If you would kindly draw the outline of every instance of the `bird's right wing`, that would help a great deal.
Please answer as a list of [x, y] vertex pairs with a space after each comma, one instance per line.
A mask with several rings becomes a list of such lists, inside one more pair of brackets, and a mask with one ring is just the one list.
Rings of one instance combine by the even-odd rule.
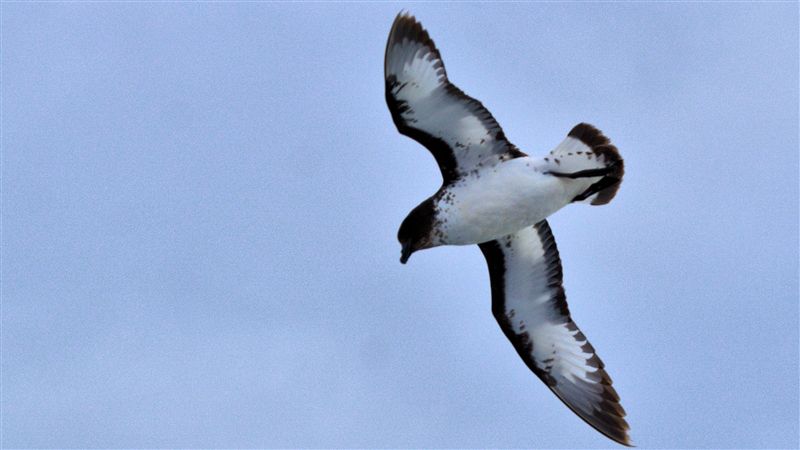
[[632, 446], [627, 432], [630, 428], [624, 418], [626, 414], [603, 364], [586, 338], [571, 319], [562, 285], [562, 265], [548, 222], [544, 220], [531, 227], [526, 228], [506, 237], [479, 245], [488, 263], [491, 282], [493, 312], [502, 329], [526, 364], [569, 408], [590, 425], [609, 438], [623, 445]]
[[466, 95], [448, 80], [440, 54], [427, 32], [411, 15], [400, 13], [395, 20], [388, 38], [385, 56], [386, 101], [399, 132], [414, 139], [426, 147], [434, 156], [441, 170], [445, 184], [449, 184], [477, 168], [524, 155], [506, 139], [502, 129], [487, 109], [478, 101]]

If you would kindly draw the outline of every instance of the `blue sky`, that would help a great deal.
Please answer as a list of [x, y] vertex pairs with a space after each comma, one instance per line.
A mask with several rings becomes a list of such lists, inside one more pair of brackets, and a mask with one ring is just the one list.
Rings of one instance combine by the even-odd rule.
[[382, 65], [386, 37], [397, 11], [409, 8], [430, 32], [442, 55], [452, 82], [485, 104], [521, 151], [540, 156], [554, 148], [577, 122], [589, 122], [606, 132], [626, 160], [626, 177], [614, 202], [602, 207], [571, 205], [549, 219], [564, 263], [564, 282], [572, 316], [602, 357], [626, 408], [634, 443], [641, 447], [798, 447], [798, 145], [798, 3], [203, 3], [8, 3], [2, 3], [2, 443], [6, 447], [615, 447], [566, 409], [523, 364], [491, 316], [488, 271], [476, 245], [420, 251], [403, 267], [395, 232], [407, 212], [438, 189], [442, 177], [426, 149], [397, 133], [385, 104]]

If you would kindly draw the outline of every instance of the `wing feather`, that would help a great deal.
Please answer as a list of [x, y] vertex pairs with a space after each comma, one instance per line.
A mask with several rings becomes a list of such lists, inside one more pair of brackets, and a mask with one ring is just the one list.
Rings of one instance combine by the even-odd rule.
[[489, 267], [492, 289], [492, 310], [502, 329], [527, 365], [569, 408], [590, 425], [609, 438], [623, 445], [632, 446], [627, 432], [630, 428], [624, 418], [626, 414], [603, 364], [586, 338], [571, 319], [563, 288], [561, 263], [551, 230], [546, 220], [498, 240], [479, 245], [485, 256]]
[[468, 96], [449, 81], [439, 52], [427, 33], [412, 15], [400, 13], [396, 18], [389, 35], [385, 56], [386, 101], [399, 132], [416, 140], [431, 151], [439, 166], [446, 185], [482, 166], [490, 166], [504, 160], [525, 155], [508, 142], [500, 126], [482, 103]]

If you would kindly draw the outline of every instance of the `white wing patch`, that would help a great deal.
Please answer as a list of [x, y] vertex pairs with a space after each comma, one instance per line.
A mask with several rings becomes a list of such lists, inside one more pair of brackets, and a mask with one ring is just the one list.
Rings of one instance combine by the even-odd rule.
[[525, 362], [565, 404], [590, 425], [608, 437], [623, 445], [631, 445], [627, 432], [630, 428], [624, 419], [626, 415], [603, 364], [586, 338], [571, 319], [562, 285], [561, 263], [552, 233], [546, 220], [504, 238], [480, 245], [488, 263], [492, 284], [493, 312], [503, 330]]
[[445, 69], [439, 53], [429, 35], [414, 18], [406, 14], [397, 17], [390, 33], [385, 56], [385, 71], [387, 103], [399, 132], [413, 138], [428, 148], [436, 158], [447, 184], [482, 166], [491, 166], [500, 161], [524, 155], [506, 140], [502, 130], [489, 111], [478, 101], [468, 96], [448, 81]]
[[[625, 414], [610, 378], [589, 342], [571, 319], [562, 285], [561, 263], [549, 225], [543, 221], [500, 239], [479, 244], [487, 260], [492, 284], [492, 310], [502, 329], [526, 364], [571, 410], [597, 430], [620, 444], [630, 445]], [[527, 156], [507, 141], [499, 124], [480, 102], [468, 96], [449, 81], [439, 52], [428, 34], [413, 17], [401, 13], [396, 17], [387, 42], [384, 65], [386, 102], [398, 131], [422, 144], [433, 154], [443, 175], [444, 183], [438, 194], [445, 196], [444, 203], [453, 202], [453, 189], [460, 189], [481, 175], [481, 171], [507, 160]], [[624, 166], [618, 151], [601, 132], [589, 124], [582, 123], [575, 126], [564, 141], [544, 159], [546, 164], [530, 170], [555, 180], [585, 179], [586, 188], [568, 201], [585, 201], [595, 205], [608, 203], [614, 196], [624, 173]], [[433, 196], [415, 209], [404, 222], [398, 235], [403, 245], [403, 264], [413, 251], [438, 244], [429, 242], [437, 213], [448, 211], [447, 205], [441, 212], [433, 208]], [[486, 195], [498, 196], [499, 203], [513, 193], [513, 189], [501, 189]], [[467, 211], [459, 218], [473, 225], [481, 222]], [[509, 214], [496, 214], [498, 220], [509, 221]], [[429, 246], [412, 248], [411, 241]], [[413, 237], [421, 229], [424, 238]]]

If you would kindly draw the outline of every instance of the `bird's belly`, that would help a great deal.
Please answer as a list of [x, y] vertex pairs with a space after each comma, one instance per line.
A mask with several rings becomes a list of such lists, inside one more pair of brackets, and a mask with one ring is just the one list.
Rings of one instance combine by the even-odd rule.
[[447, 188], [437, 203], [438, 214], [435, 224], [439, 245], [466, 245], [486, 242], [497, 239], [539, 222], [565, 206], [577, 195], [576, 188], [571, 181], [528, 171], [522, 176], [500, 176], [484, 175]]

